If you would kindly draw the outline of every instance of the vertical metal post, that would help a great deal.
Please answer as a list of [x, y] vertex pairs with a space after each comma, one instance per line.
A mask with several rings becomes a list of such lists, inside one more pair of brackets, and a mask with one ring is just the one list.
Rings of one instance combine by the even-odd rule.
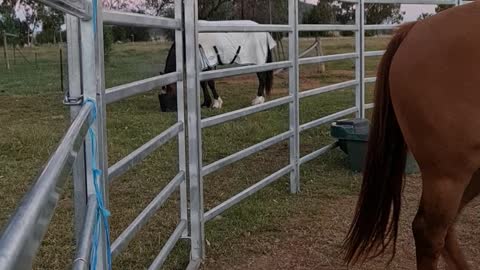
[[202, 160], [201, 127], [200, 122], [201, 118], [199, 80], [198, 75], [200, 71], [198, 60], [198, 32], [197, 28], [198, 22], [198, 5], [197, 0], [184, 0], [184, 16], [185, 20], [184, 24], [185, 32], [185, 52], [187, 84], [186, 91], [187, 105], [188, 143], [190, 198], [191, 252], [191, 261], [198, 261], [204, 258], [205, 254], [204, 223], [203, 190], [203, 184], [201, 172], [202, 164]]
[[15, 40], [12, 45], [13, 53], [13, 64], [16, 65], [16, 47]]
[[[96, 17], [88, 21], [80, 20], [81, 45], [82, 81], [84, 97], [89, 99], [96, 100], [97, 110], [97, 117], [95, 122], [93, 123], [92, 128], [96, 136], [97, 150], [96, 154], [97, 160], [94, 160], [101, 172], [99, 179], [100, 192], [103, 194], [103, 199], [105, 203], [105, 207], [108, 207], [107, 183], [106, 183], [108, 168], [107, 160], [106, 125], [105, 121], [106, 109], [106, 105], [104, 101], [104, 94], [105, 94], [103, 65], [104, 61], [103, 50], [103, 25], [101, 7], [101, 2], [93, 0], [92, 5], [96, 5]], [[91, 141], [87, 139], [85, 144], [86, 150], [86, 167], [87, 181], [86, 185], [88, 195], [94, 195], [93, 178], [91, 164], [92, 164]], [[97, 269], [107, 269], [107, 247], [105, 231], [102, 223], [100, 238], [99, 240]]]
[[106, 121], [107, 121], [105, 94], [104, 55], [103, 22], [102, 1], [95, 1], [97, 5], [97, 29], [95, 38], [96, 52], [95, 72], [97, 95], [97, 104], [98, 132], [97, 137], [99, 156], [99, 167], [102, 171], [102, 174], [100, 186], [104, 195], [105, 207], [108, 207], [109, 203], [108, 196], [108, 174], [107, 129]]
[[293, 97], [293, 101], [289, 105], [289, 128], [293, 131], [293, 135], [290, 139], [289, 147], [290, 149], [290, 163], [293, 169], [290, 175], [290, 189], [291, 193], [296, 193], [300, 191], [299, 162], [300, 135], [299, 132], [299, 99], [298, 95], [299, 81], [299, 70], [298, 59], [299, 55], [298, 50], [298, 0], [289, 0], [288, 3], [289, 24], [293, 31], [289, 35], [289, 59], [292, 63], [292, 66], [289, 70], [289, 95]]
[[[182, 80], [177, 83], [177, 121], [183, 123], [183, 131], [178, 134], [178, 153], [179, 171], [182, 171], [186, 173], [187, 169], [186, 160], [186, 128], [187, 128], [185, 119], [184, 84], [185, 77], [184, 73], [183, 40], [183, 26], [181, 29], [175, 31], [176, 57], [176, 62], [177, 72], [182, 74]], [[187, 187], [186, 178], [180, 185], [180, 218], [183, 220], [188, 220], [188, 208]], [[175, 19], [181, 21], [184, 26], [182, 0], [175, 0]], [[188, 228], [185, 229], [181, 237], [188, 238]]]
[[61, 47], [59, 50], [60, 74], [60, 88], [62, 93], [64, 93], [64, 82], [63, 59], [63, 51]]
[[[99, 168], [101, 171], [101, 176], [99, 180], [99, 185], [103, 196], [103, 200], [106, 208], [109, 207], [108, 171], [107, 126], [107, 118], [105, 96], [104, 54], [103, 23], [102, 1], [96, 0], [97, 10], [96, 24], [97, 26], [95, 38], [96, 51], [95, 64], [95, 71], [97, 98], [97, 143]], [[107, 245], [110, 244], [105, 241], [106, 233], [102, 233], [101, 241], [102, 245], [99, 249], [103, 256], [107, 255]], [[101, 266], [108, 270], [108, 263], [106, 258], [104, 257]], [[102, 223], [102, 232], [106, 232], [105, 231]]]
[[10, 68], [10, 66], [7, 50], [7, 45], [8, 47], [7, 41], [7, 37], [6, 32], [3, 32], [3, 40], [4, 56], [7, 70], [11, 69]]
[[[70, 15], [66, 15], [67, 44], [68, 64], [68, 93], [70, 97], [79, 97], [83, 94], [81, 86], [82, 82], [81, 69], [80, 52], [79, 19]], [[85, 160], [84, 145], [78, 155], [75, 161], [72, 172], [74, 187], [74, 213], [75, 219], [74, 223], [76, 244], [78, 248], [83, 222], [86, 213], [87, 195], [86, 189]], [[71, 120], [73, 121], [77, 115], [80, 109], [80, 106], [70, 106], [70, 112]]]
[[365, 118], [365, 55], [364, 57], [365, 49], [365, 32], [364, 28], [365, 22], [365, 7], [364, 0], [358, 0], [356, 7], [356, 21], [357, 31], [355, 35], [355, 50], [358, 56], [355, 66], [356, 72], [355, 71], [357, 84], [355, 95], [356, 99], [357, 117], [360, 118]]

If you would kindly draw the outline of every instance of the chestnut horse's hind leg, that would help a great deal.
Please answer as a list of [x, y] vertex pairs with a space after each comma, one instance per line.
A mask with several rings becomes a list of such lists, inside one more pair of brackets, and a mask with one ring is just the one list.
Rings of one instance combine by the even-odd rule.
[[423, 173], [423, 190], [419, 210], [413, 222], [413, 232], [416, 246], [417, 262], [417, 270], [437, 270], [438, 260], [444, 249], [446, 242], [447, 233], [455, 221], [459, 209], [461, 205], [462, 199], [465, 189], [470, 181], [469, 177], [458, 176], [454, 178]]
[[[448, 231], [447, 236], [445, 242], [445, 247], [442, 254], [446, 262], [448, 270], [464, 270], [471, 269], [466, 261], [457, 239], [455, 229], [453, 224]], [[457, 216], [458, 217], [465, 206], [480, 194], [480, 171], [477, 171], [473, 176], [470, 182], [463, 195], [460, 206]]]
[[447, 266], [446, 270], [466, 270], [470, 269], [466, 261], [462, 251], [459, 244], [454, 226], [453, 224], [448, 231], [445, 241], [445, 246], [443, 252], [442, 250], [442, 255], [444, 259]]

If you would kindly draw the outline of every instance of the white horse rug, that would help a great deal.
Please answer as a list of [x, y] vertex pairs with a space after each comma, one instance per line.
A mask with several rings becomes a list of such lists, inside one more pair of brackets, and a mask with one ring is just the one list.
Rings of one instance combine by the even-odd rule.
[[[274, 48], [277, 44], [270, 34], [266, 32], [249, 32], [245, 33], [239, 32], [228, 32], [226, 33], [199, 33], [199, 43], [202, 69], [212, 68], [218, 65], [232, 64], [235, 63], [241, 65], [257, 65], [266, 63], [268, 51]], [[201, 21], [202, 23], [214, 26], [224, 23], [243, 25], [258, 25], [255, 21], [238, 20], [236, 21]]]

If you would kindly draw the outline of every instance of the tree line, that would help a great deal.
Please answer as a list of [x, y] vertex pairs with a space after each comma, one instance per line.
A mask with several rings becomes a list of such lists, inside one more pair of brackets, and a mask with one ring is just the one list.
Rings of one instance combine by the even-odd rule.
[[[65, 32], [61, 29], [64, 24], [64, 15], [60, 12], [50, 8], [35, 0], [23, 0], [19, 3], [15, 0], [4, 0], [0, 5], [0, 32], [5, 32], [17, 35], [17, 44], [28, 44], [55, 43], [65, 41]], [[198, 0], [199, 19], [218, 20], [253, 20], [259, 23], [268, 24], [288, 24], [288, 1], [268, 0]], [[321, 0], [314, 5], [299, 2], [300, 22], [307, 24], [353, 24], [355, 19], [355, 9], [352, 3], [337, 2], [333, 0]], [[136, 0], [102, 0], [104, 8], [160, 16], [173, 17], [174, 0], [147, 0], [140, 2]], [[366, 24], [398, 23], [403, 20], [403, 14], [398, 4], [365, 4]], [[123, 41], [145, 41], [151, 39], [151, 33], [149, 29], [130, 27], [106, 27], [104, 31], [106, 35], [105, 39], [112, 42]], [[20, 6], [23, 10], [24, 19], [18, 18], [16, 10]], [[441, 5], [436, 10], [442, 10], [449, 7]], [[306, 33], [306, 35], [316, 35], [319, 33]], [[422, 16], [428, 17], [429, 13]]]

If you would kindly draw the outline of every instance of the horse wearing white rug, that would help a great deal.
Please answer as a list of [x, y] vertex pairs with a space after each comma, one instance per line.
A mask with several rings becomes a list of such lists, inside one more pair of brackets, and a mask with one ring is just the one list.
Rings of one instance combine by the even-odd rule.
[[[241, 33], [199, 33], [199, 55], [202, 71], [207, 71], [215, 69], [220, 65], [259, 65], [272, 62], [272, 49], [276, 46], [276, 42], [269, 33], [263, 32]], [[252, 105], [260, 104], [265, 102], [265, 97], [270, 94], [273, 84], [273, 71], [266, 71], [257, 73], [259, 84], [256, 97], [252, 101]], [[201, 82], [204, 97], [204, 101], [201, 107], [211, 107], [215, 109], [220, 109], [223, 104], [223, 100], [218, 94], [213, 80]], [[175, 72], [176, 68], [175, 46], [173, 44], [168, 54], [164, 72], [165, 73]], [[166, 87], [166, 95], [176, 95], [176, 86], [173, 84]], [[228, 21], [229, 24], [248, 25], [257, 25], [252, 21]], [[200, 21], [204, 24], [215, 26], [226, 22], [224, 21]], [[213, 103], [209, 93], [208, 89], [209, 87], [213, 95]]]

